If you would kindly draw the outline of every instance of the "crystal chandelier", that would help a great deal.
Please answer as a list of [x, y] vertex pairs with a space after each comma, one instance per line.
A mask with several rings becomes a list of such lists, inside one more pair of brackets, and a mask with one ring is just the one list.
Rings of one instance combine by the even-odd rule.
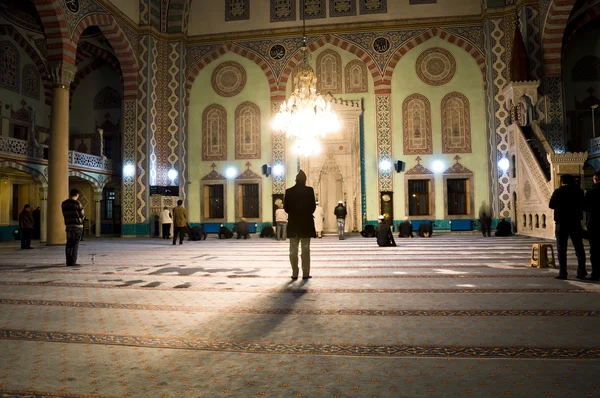
[[296, 69], [293, 81], [294, 90], [287, 101], [283, 101], [278, 112], [273, 119], [273, 128], [286, 134], [288, 138], [296, 139], [293, 148], [295, 154], [306, 156], [320, 152], [320, 139], [325, 137], [329, 133], [339, 130], [340, 124], [336, 114], [331, 110], [330, 103], [316, 91], [317, 78], [308, 62], [307, 39], [305, 33], [305, 22], [303, 17], [303, 32], [302, 47], [303, 59]]

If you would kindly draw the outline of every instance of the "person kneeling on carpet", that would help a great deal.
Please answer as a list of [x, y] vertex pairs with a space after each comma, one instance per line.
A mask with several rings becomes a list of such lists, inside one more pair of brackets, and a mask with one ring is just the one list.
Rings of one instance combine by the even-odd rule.
[[232, 238], [233, 234], [228, 228], [222, 225], [221, 224], [218, 235], [219, 239], [228, 239]]
[[377, 236], [377, 242], [378, 246], [382, 247], [391, 246], [396, 246], [393, 235], [391, 230], [391, 226], [387, 223], [383, 215], [378, 216], [379, 223], [375, 229]]
[[234, 226], [233, 231], [235, 233], [237, 233], [237, 239], [239, 239], [243, 237], [244, 239], [248, 239], [250, 237], [249, 232], [249, 227], [248, 223], [246, 219], [242, 217]]

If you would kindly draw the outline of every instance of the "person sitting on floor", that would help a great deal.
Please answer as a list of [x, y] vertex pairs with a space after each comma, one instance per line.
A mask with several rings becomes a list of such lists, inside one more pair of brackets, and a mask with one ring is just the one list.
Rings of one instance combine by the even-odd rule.
[[377, 236], [377, 242], [378, 246], [383, 247], [392, 246], [396, 246], [393, 235], [391, 230], [391, 226], [387, 223], [383, 215], [378, 216], [379, 224], [375, 228]]
[[228, 228], [222, 225], [221, 225], [219, 229], [219, 231], [218, 235], [219, 239], [228, 239], [232, 238], [233, 234]]
[[421, 237], [431, 237], [432, 235], [432, 228], [431, 223], [427, 222], [424, 222], [419, 225], [418, 231], [418, 235]]
[[377, 236], [375, 231], [375, 227], [372, 225], [365, 225], [365, 226], [364, 230], [360, 232], [361, 235], [368, 238], [375, 237]]
[[412, 228], [412, 224], [408, 219], [408, 217], [405, 217], [404, 221], [398, 225], [399, 233], [399, 237], [402, 238], [411, 238], [413, 237]]
[[234, 226], [233, 232], [237, 233], [237, 239], [243, 238], [247, 240], [250, 236], [249, 235], [249, 227], [248, 223], [246, 219], [242, 217]]
[[511, 236], [512, 234], [511, 228], [511, 224], [504, 219], [506, 218], [500, 218], [500, 220], [497, 226], [496, 233], [495, 231], [495, 236], [500, 237], [502, 237]]

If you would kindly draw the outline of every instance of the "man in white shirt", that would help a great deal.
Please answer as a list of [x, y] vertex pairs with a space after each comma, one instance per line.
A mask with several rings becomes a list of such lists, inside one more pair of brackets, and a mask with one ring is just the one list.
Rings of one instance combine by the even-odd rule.
[[275, 213], [276, 223], [276, 239], [277, 241], [281, 240], [285, 241], [287, 238], [287, 227], [288, 215], [283, 208], [283, 204], [279, 204], [278, 208]]
[[324, 215], [322, 207], [319, 205], [319, 201], [316, 201], [316, 206], [315, 210], [313, 214], [315, 228], [317, 236], [317, 238], [322, 238]]
[[165, 239], [169, 239], [170, 237], [170, 233], [172, 222], [172, 217], [170, 212], [167, 206], [165, 206], [159, 217], [159, 221], [162, 226], [162, 238]]

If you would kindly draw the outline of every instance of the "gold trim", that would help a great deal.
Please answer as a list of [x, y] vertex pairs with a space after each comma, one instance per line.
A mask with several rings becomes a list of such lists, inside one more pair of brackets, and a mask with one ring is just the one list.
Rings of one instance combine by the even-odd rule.
[[52, 86], [54, 87], [52, 88], [59, 88], [67, 90], [70, 90], [70, 87], [66, 85], [60, 84], [56, 84]]

